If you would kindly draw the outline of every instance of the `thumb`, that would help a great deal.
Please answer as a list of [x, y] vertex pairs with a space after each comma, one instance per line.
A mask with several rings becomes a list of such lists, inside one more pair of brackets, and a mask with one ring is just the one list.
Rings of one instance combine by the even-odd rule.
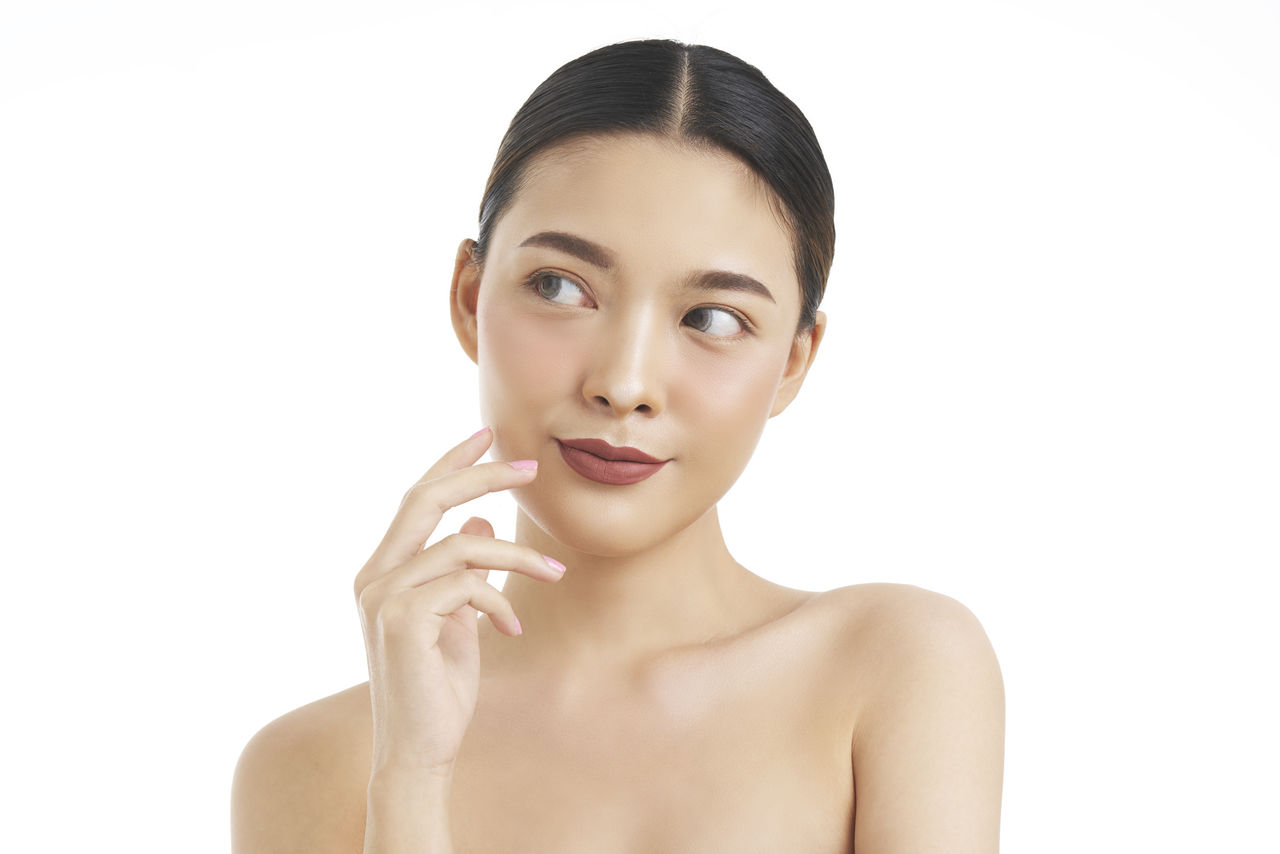
[[460, 533], [478, 536], [483, 536], [491, 538], [495, 536], [494, 528], [484, 517], [472, 516], [463, 524], [459, 530]]
[[[493, 527], [486, 519], [476, 516], [472, 516], [459, 528], [459, 533], [494, 538], [495, 534]], [[485, 568], [472, 568], [483, 580], [487, 580], [489, 569]]]

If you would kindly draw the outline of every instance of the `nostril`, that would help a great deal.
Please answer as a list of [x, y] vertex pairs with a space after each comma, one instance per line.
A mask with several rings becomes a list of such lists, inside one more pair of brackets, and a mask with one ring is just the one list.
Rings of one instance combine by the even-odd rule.
[[[608, 409], [615, 409], [614, 405], [607, 397], [600, 395], [596, 395], [592, 399]], [[653, 409], [651, 405], [646, 403], [640, 403], [631, 408], [634, 410], [647, 414], [652, 413]]]

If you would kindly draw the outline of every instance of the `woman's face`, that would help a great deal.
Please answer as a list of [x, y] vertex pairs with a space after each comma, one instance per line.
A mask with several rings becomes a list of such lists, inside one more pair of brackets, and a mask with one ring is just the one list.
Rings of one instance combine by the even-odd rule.
[[[748, 167], [727, 154], [693, 149], [655, 137], [632, 135], [584, 140], [544, 152], [531, 164], [525, 184], [494, 228], [481, 273], [463, 267], [455, 284], [454, 318], [460, 339], [479, 367], [482, 418], [494, 431], [493, 459], [537, 459], [540, 473], [530, 485], [512, 491], [520, 507], [539, 527], [571, 549], [598, 555], [626, 555], [669, 538], [701, 517], [724, 495], [746, 466], [768, 418], [785, 408], [798, 389], [823, 330], [795, 337], [801, 301], [788, 232]], [[585, 437], [636, 448], [666, 463], [643, 480], [623, 485], [594, 481], [570, 464], [583, 458], [560, 443]]]

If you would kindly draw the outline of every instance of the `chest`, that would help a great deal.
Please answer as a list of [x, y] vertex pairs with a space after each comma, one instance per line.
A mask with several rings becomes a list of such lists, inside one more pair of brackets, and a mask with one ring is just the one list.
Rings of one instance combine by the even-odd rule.
[[802, 666], [722, 658], [683, 664], [643, 691], [603, 691], [588, 704], [571, 711], [554, 702], [540, 703], [536, 691], [483, 691], [455, 769], [451, 825], [458, 854], [485, 854], [502, 851], [614, 854], [649, 852], [848, 852], [852, 849], [853, 793], [847, 727], [841, 713], [823, 701], [821, 687]]

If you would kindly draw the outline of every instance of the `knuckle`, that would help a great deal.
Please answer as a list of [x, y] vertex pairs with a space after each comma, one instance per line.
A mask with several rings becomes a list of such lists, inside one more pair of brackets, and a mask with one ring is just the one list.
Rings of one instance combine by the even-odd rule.
[[483, 539], [472, 535], [459, 532], [455, 532], [443, 537], [439, 543], [451, 559], [466, 565], [472, 565], [473, 561], [470, 555], [474, 555], [477, 544]]
[[439, 506], [439, 500], [432, 498], [438, 490], [439, 478], [425, 478], [413, 484], [404, 494], [401, 505], [411, 501], [417, 503], [425, 502]]
[[380, 631], [384, 636], [391, 637], [402, 636], [411, 626], [411, 621], [408, 617], [403, 597], [395, 597], [383, 604], [377, 615], [377, 622]]
[[470, 595], [474, 595], [477, 588], [477, 582], [482, 583], [475, 573], [465, 569], [463, 570], [450, 573], [447, 580], [450, 587], [462, 593]]
[[421, 494], [428, 481], [418, 481], [408, 488], [403, 495], [400, 503], [401, 507], [413, 500]]

